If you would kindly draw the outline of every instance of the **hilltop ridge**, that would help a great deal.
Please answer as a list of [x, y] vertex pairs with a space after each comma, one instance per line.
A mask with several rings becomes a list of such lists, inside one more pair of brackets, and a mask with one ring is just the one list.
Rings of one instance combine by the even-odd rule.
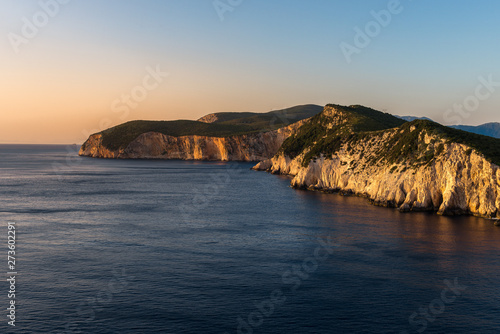
[[198, 122], [211, 123], [240, 124], [254, 124], [252, 125], [260, 124], [265, 126], [271, 123], [275, 125], [279, 125], [285, 123], [290, 124], [305, 118], [311, 117], [323, 111], [323, 107], [321, 106], [310, 104], [305, 105], [301, 105], [280, 110], [274, 110], [266, 113], [248, 112], [219, 112], [206, 115], [197, 120]]

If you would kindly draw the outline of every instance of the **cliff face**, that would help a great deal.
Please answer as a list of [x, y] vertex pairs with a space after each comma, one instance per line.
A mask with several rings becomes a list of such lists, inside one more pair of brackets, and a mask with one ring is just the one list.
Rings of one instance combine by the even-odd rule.
[[211, 114], [209, 114], [204, 116], [197, 120], [197, 121], [207, 123], [214, 123], [218, 121], [219, 121], [219, 116], [215, 113]]
[[102, 134], [92, 135], [81, 147], [79, 155], [97, 158], [108, 158], [172, 159], [195, 160], [238, 161], [257, 161], [269, 158], [276, 154], [283, 142], [287, 138], [299, 127], [304, 124], [305, 119], [289, 126], [272, 131], [237, 136], [223, 137], [189, 136], [182, 136], [176, 137], [154, 132], [150, 132], [142, 134], [134, 140], [125, 148], [113, 151], [106, 148], [102, 143]]
[[97, 158], [117, 158], [121, 151], [113, 151], [108, 149], [102, 144], [103, 138], [102, 134], [95, 134], [90, 136], [87, 140], [82, 146], [79, 151], [79, 156], [85, 156]]
[[[436, 211], [442, 215], [471, 214], [484, 217], [500, 217], [500, 168], [487, 160], [484, 156], [470, 146], [453, 142], [431, 131], [414, 126], [407, 126], [398, 128], [368, 133], [355, 140], [342, 142], [334, 154], [320, 154], [309, 161], [310, 153], [313, 147], [307, 147], [297, 156], [291, 157], [281, 152], [271, 159], [260, 162], [254, 169], [293, 176], [291, 183], [293, 187], [313, 190], [334, 191], [366, 197], [378, 205], [396, 207], [403, 211]], [[401, 136], [411, 136], [416, 152], [411, 158], [407, 156], [396, 157], [391, 161], [387, 160], [388, 143], [397, 143]], [[345, 115], [330, 109], [325, 114], [330, 118], [327, 127], [334, 128], [343, 125]]]

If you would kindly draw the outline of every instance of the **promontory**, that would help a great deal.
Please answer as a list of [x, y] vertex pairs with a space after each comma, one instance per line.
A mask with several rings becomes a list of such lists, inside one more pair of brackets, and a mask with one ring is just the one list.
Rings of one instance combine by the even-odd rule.
[[208, 115], [197, 121], [136, 121], [126, 123], [93, 135], [82, 145], [79, 155], [100, 158], [110, 158], [260, 161], [253, 169], [292, 176], [291, 186], [297, 188], [356, 195], [369, 198], [374, 204], [397, 208], [402, 211], [433, 211], [445, 215], [470, 214], [487, 218], [500, 217], [500, 139], [451, 128], [426, 120], [406, 121], [397, 117], [362, 106], [343, 106], [330, 104], [325, 107], [306, 105], [264, 114], [250, 113], [221, 113]]

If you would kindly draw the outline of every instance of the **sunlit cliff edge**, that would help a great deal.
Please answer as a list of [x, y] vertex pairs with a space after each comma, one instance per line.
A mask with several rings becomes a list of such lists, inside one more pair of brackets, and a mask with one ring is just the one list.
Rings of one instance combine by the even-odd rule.
[[222, 161], [258, 161], [269, 158], [276, 154], [284, 141], [295, 130], [302, 125], [304, 121], [300, 121], [288, 126], [276, 130], [245, 135], [222, 137], [200, 136], [195, 135], [175, 137], [156, 132], [149, 132], [142, 134], [124, 148], [112, 150], [103, 145], [103, 134], [92, 135], [82, 147], [78, 153], [82, 156], [101, 158], [140, 159], [170, 159], [193, 160]]
[[139, 121], [129, 122], [90, 136], [81, 148], [79, 155], [98, 158], [141, 159], [169, 159], [223, 161], [258, 161], [270, 158], [276, 154], [284, 140], [300, 127], [309, 118], [322, 111], [323, 107], [312, 105], [304, 105], [266, 113], [218, 113], [208, 115], [197, 121]]
[[374, 204], [398, 208], [402, 211], [434, 211], [443, 215], [471, 214], [483, 217], [500, 217], [500, 169], [498, 165], [500, 158], [500, 140], [448, 128], [429, 121], [419, 120], [395, 126], [398, 122], [389, 115], [359, 106], [347, 107], [328, 105], [323, 112], [310, 120], [293, 135], [286, 140], [278, 153], [273, 158], [261, 162], [253, 169], [294, 176], [290, 184], [296, 188], [336, 192], [368, 197]]

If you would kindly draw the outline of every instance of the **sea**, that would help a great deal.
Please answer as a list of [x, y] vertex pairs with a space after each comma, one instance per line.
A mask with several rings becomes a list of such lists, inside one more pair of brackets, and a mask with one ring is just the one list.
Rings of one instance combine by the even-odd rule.
[[500, 229], [489, 220], [473, 217], [443, 217], [430, 213], [401, 213], [394, 209], [372, 206], [367, 199], [291, 189], [289, 178], [251, 170], [253, 163], [221, 162], [93, 159], [78, 156], [76, 146], [0, 145], [0, 189], [1, 273], [5, 278], [0, 286], [0, 333], [145, 333], [202, 333], [206, 334], [263, 333], [397, 333], [500, 333]]

